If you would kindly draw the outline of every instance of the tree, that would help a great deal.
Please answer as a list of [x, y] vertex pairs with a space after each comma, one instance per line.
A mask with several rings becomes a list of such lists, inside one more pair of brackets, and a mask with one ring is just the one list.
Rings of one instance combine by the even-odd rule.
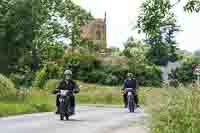
[[[59, 38], [73, 39], [71, 37], [71, 32], [73, 28], [71, 26], [73, 22], [73, 27], [88, 22], [92, 16], [82, 8], [76, 5], [70, 0], [8, 0], [0, 0], [0, 20], [1, 24], [0, 31], [0, 41], [2, 45], [0, 47], [0, 52], [5, 58], [0, 60], [0, 64], [5, 64], [3, 68], [7, 69], [9, 65], [15, 71], [19, 69], [19, 61], [26, 57], [30, 57], [31, 59], [30, 64], [33, 71], [37, 70], [43, 53], [45, 53], [45, 48], [53, 43], [59, 44], [57, 40]], [[79, 34], [74, 32], [73, 31], [73, 35], [79, 36], [74, 40], [80, 40]], [[63, 22], [60, 20], [64, 20]]]
[[194, 55], [200, 57], [200, 48], [198, 51], [197, 49], [194, 53]]
[[134, 38], [130, 37], [124, 45], [125, 49], [124, 47], [123, 53], [126, 57], [131, 58], [131, 57], [135, 57], [139, 59], [144, 59], [147, 57], [145, 57], [148, 50], [149, 50], [149, 46], [144, 42], [139, 40], [135, 40]]
[[194, 55], [197, 61], [198, 59], [200, 63], [200, 48], [198, 51], [197, 49], [194, 53]]
[[184, 10], [191, 13], [191, 12], [195, 12], [199, 13], [200, 11], [200, 1], [198, 0], [189, 0], [186, 5], [185, 4]]
[[143, 4], [142, 3], [141, 12], [138, 19], [138, 23], [137, 27], [139, 28], [139, 33], [141, 32], [145, 33], [147, 42], [151, 47], [148, 54], [148, 58], [154, 63], [158, 65], [166, 65], [168, 61], [176, 61], [177, 59], [176, 48], [175, 33], [179, 31], [179, 26], [176, 25], [176, 17], [172, 10], [174, 6], [170, 2], [170, 0], [146, 0]]

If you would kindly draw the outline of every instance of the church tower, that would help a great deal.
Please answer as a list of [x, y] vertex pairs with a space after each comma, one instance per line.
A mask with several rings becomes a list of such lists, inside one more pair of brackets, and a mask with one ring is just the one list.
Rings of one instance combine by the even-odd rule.
[[88, 24], [81, 27], [81, 37], [84, 38], [88, 39], [93, 41], [96, 46], [100, 49], [106, 49], [107, 47], [107, 27], [106, 20], [107, 22], [107, 17], [106, 12], [104, 18], [105, 19], [99, 18], [97, 18], [93, 21], [92, 21]]

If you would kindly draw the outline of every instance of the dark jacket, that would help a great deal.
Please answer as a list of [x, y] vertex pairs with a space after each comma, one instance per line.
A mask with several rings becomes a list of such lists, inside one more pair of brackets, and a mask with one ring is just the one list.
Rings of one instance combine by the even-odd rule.
[[125, 88], [130, 88], [137, 89], [137, 80], [136, 79], [132, 79], [130, 80], [128, 79], [124, 81], [123, 91]]
[[68, 83], [66, 80], [62, 80], [56, 89], [53, 93], [56, 93], [60, 90], [67, 90], [71, 91], [75, 93], [78, 93], [80, 90], [78, 85], [72, 80], [68, 80]]

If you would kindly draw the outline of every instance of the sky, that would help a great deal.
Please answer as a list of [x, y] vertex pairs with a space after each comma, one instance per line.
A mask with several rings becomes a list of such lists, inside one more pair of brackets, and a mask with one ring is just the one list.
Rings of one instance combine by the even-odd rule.
[[[105, 11], [107, 14], [107, 42], [109, 47], [116, 47], [123, 48], [123, 45], [126, 40], [131, 36], [138, 39], [143, 38], [144, 36], [138, 34], [134, 27], [137, 23], [137, 18], [140, 10], [139, 8], [141, 5], [143, 0], [75, 0], [75, 3], [80, 5], [88, 11], [90, 11], [95, 18], [104, 18]], [[184, 13], [182, 5], [184, 5], [184, 0], [183, 1], [179, 6], [177, 6], [174, 12], [176, 13], [178, 21], [178, 23], [181, 27], [182, 32], [178, 33], [177, 36], [178, 47], [184, 50], [187, 50], [192, 52], [198, 49], [200, 49], [200, 12], [199, 14], [195, 13], [192, 14]]]

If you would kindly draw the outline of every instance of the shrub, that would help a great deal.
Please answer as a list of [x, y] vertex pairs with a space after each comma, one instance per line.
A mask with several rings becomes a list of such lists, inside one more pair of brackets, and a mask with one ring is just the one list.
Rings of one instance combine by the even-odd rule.
[[51, 79], [49, 80], [48, 80], [44, 86], [44, 90], [45, 89], [51, 92], [56, 89], [56, 88], [58, 85], [60, 81], [55, 79]]
[[107, 85], [118, 85], [121, 81], [120, 80], [117, 76], [113, 75], [109, 74], [111, 75], [109, 75], [106, 77], [104, 82], [103, 83]]
[[90, 72], [80, 72], [79, 75], [78, 79], [84, 81], [84, 82], [93, 83], [103, 83], [103, 78], [104, 80], [107, 75], [105, 72], [98, 70], [93, 70]]
[[185, 84], [185, 85], [189, 83], [193, 83], [192, 82], [195, 78], [194, 74], [193, 73], [193, 69], [192, 71], [193, 64], [196, 64], [193, 62], [185, 62], [181, 67], [176, 69], [177, 70], [172, 71], [170, 75], [169, 74], [170, 78], [170, 79], [175, 80], [176, 80], [181, 83]]
[[46, 70], [48, 77], [48, 79], [57, 79], [62, 77], [63, 69], [63, 67], [58, 65], [59, 64], [52, 63], [48, 63], [46, 66]]
[[136, 77], [140, 82], [141, 85], [150, 86], [161, 86], [162, 80], [160, 68], [159, 66], [148, 64], [144, 62], [142, 63], [135, 63], [134, 60], [129, 60], [129, 63], [123, 65], [105, 64], [97, 59], [95, 55], [81, 54], [76, 54], [78, 53], [74, 54], [66, 54], [64, 58], [66, 67], [70, 68], [73, 72], [73, 78], [76, 79], [86, 82], [93, 83], [98, 83], [108, 85], [117, 85], [122, 84], [125, 79], [128, 72], [130, 72], [134, 73]]
[[57, 64], [51, 63], [49, 64], [48, 64], [38, 71], [36, 72], [36, 76], [34, 82], [33, 81], [33, 86], [41, 88], [43, 88], [45, 84], [48, 79], [57, 79], [61, 77], [63, 70], [62, 70], [63, 68], [58, 66]]
[[33, 81], [35, 77], [35, 73], [31, 72], [24, 74], [14, 73], [10, 74], [9, 78], [14, 82], [17, 89], [18, 89], [23, 86], [26, 87], [26, 88], [31, 86], [32, 85], [32, 81]]
[[162, 80], [161, 74], [160, 67], [153, 65], [151, 66], [145, 66], [144, 73], [145, 74], [140, 76], [144, 76], [144, 80], [143, 85], [146, 86], [161, 86]]
[[45, 67], [40, 70], [36, 72], [35, 82], [34, 80], [33, 85], [34, 87], [38, 87], [42, 88], [47, 80], [48, 73], [47, 72], [47, 68]]
[[16, 90], [14, 83], [9, 79], [5, 76], [1, 74], [0, 75], [0, 97], [4, 97], [11, 96], [15, 94]]
[[65, 67], [67, 67], [71, 69], [72, 69], [72, 70], [74, 74], [76, 79], [79, 75], [77, 74], [81, 72], [79, 71], [81, 71], [86, 74], [89, 72], [90, 72], [95, 69], [98, 69], [100, 65], [100, 61], [97, 59], [95, 55], [84, 54], [80, 54], [74, 53], [76, 54], [66, 54], [64, 58], [65, 62]]

